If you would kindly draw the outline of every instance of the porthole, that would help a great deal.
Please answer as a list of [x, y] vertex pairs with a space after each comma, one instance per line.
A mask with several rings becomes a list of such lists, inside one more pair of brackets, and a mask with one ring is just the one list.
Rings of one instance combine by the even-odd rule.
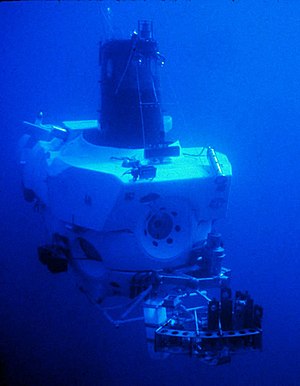
[[162, 240], [160, 239], [165, 239], [171, 232], [173, 227], [173, 223], [172, 219], [169, 214], [165, 213], [158, 213], [154, 215], [153, 215], [149, 221], [147, 229], [150, 235], [155, 239]]

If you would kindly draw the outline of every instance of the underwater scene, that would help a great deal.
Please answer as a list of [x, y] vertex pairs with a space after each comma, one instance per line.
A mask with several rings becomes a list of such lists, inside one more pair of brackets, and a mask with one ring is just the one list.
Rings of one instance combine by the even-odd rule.
[[0, 3], [0, 100], [1, 146], [0, 203], [1, 207], [0, 310], [0, 385], [191, 386], [196, 385], [217, 386], [295, 386], [300, 384], [300, 286], [299, 282], [300, 224], [299, 174], [297, 160], [300, 144], [300, 3], [293, 0], [262, 1], [230, 0], [172, 0], [66, 1], [16, 1]]

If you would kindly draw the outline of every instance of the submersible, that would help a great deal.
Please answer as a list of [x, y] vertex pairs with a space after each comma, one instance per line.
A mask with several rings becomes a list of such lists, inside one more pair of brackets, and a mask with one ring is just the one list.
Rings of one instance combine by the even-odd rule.
[[80, 288], [111, 322], [118, 326], [126, 323], [144, 321], [150, 354], [161, 359], [173, 353], [194, 356], [209, 364], [223, 364], [229, 362], [233, 353], [262, 348], [262, 308], [254, 303], [248, 292], [237, 291], [234, 295], [229, 285], [230, 270], [222, 266], [225, 253], [220, 235], [216, 229], [216, 221], [226, 215], [232, 169], [226, 156], [210, 147], [182, 148], [179, 141], [166, 141], [166, 133], [172, 128], [172, 117], [165, 113], [162, 105], [160, 74], [165, 61], [153, 36], [152, 22], [143, 20], [138, 22], [138, 30], [128, 39], [108, 39], [100, 45], [101, 87], [101, 104], [99, 120], [63, 121], [60, 125], [44, 124], [41, 112], [34, 123], [25, 122], [27, 133], [21, 138], [21, 163], [24, 196], [43, 217], [48, 236], [47, 243], [38, 247], [39, 260], [55, 275], [71, 270], [77, 277]]

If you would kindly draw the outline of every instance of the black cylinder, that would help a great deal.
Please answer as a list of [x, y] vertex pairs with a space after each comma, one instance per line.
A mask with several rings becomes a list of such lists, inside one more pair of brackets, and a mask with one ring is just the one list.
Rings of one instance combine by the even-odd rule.
[[111, 40], [102, 44], [100, 53], [101, 71], [101, 107], [100, 112], [101, 142], [108, 146], [134, 148], [144, 148], [162, 144], [164, 141], [163, 118], [161, 110], [161, 100], [159, 71], [163, 61], [162, 56], [158, 53], [157, 42], [152, 37], [151, 28], [145, 23], [139, 24], [140, 32], [133, 34], [131, 39], [121, 40]]
[[213, 300], [209, 301], [208, 308], [208, 329], [211, 330], [218, 330], [219, 326], [219, 302], [215, 299], [211, 299]]
[[233, 328], [232, 317], [233, 307], [233, 303], [231, 297], [231, 289], [229, 288], [221, 288], [221, 308], [220, 315], [222, 330], [227, 331], [225, 330], [230, 330]]

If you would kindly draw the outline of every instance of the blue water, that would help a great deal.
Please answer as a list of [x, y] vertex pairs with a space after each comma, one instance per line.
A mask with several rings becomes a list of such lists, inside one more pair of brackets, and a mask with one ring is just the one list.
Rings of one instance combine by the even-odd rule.
[[[3, 382], [9, 385], [113, 385], [117, 386], [154, 385], [220, 385], [224, 386], [255, 385], [296, 386], [300, 384], [299, 354], [300, 332], [299, 235], [300, 202], [299, 198], [300, 56], [300, 3], [295, 0], [251, 1], [242, 0], [128, 1], [110, 2], [20, 2], [0, 4], [0, 113], [1, 131], [0, 154], [1, 159], [0, 192], [1, 217], [0, 306], [0, 364]], [[39, 217], [22, 198], [16, 149], [18, 140], [23, 131], [21, 120], [33, 120], [39, 110], [44, 111], [46, 121], [54, 122], [76, 119], [96, 119], [99, 100], [98, 42], [106, 36], [101, 8], [109, 5], [112, 10], [113, 24], [127, 37], [136, 26], [138, 19], [153, 18], [156, 37], [167, 60], [165, 69], [168, 73], [185, 121], [176, 131], [184, 145], [211, 145], [230, 156], [234, 173], [228, 217], [220, 225], [227, 252], [226, 265], [233, 269], [232, 288], [248, 289], [257, 302], [264, 305], [264, 352], [233, 357], [231, 365], [220, 367], [207, 367], [194, 359], [175, 357], [160, 362], [149, 359], [144, 341], [143, 324], [135, 324], [115, 330], [75, 287], [72, 275], [51, 276], [37, 261], [36, 247], [46, 239]]]

